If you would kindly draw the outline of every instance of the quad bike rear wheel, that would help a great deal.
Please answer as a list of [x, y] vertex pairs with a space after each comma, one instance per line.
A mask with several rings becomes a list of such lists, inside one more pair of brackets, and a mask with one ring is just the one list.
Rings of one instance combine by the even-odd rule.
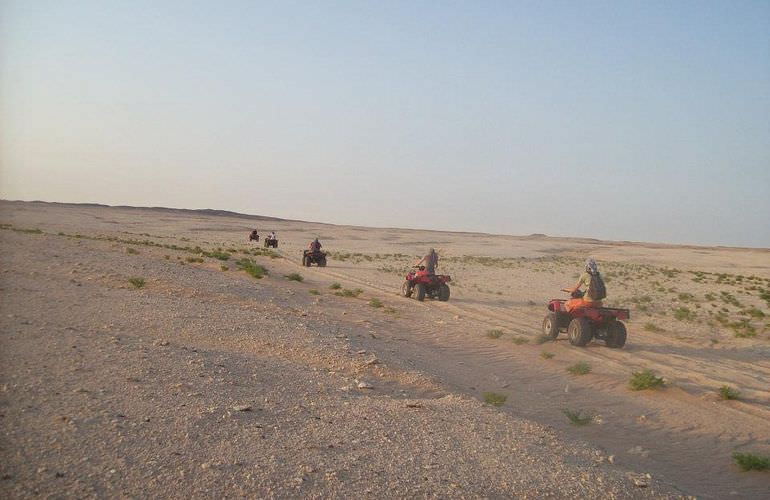
[[417, 283], [414, 287], [414, 291], [416, 300], [420, 301], [424, 301], [426, 293], [426, 289], [425, 285], [421, 283]]
[[557, 312], [549, 312], [545, 317], [543, 321], [543, 334], [548, 337], [555, 340], [558, 336], [560, 331], [559, 328], [559, 318]]
[[571, 344], [580, 347], [584, 346], [590, 342], [593, 336], [593, 329], [588, 319], [584, 318], [573, 318], [568, 327], [568, 336]]
[[403, 296], [407, 298], [411, 297], [413, 292], [413, 289], [409, 281], [404, 281], [401, 291]]
[[627, 337], [627, 331], [625, 325], [619, 321], [611, 321], [607, 328], [606, 338], [605, 343], [607, 347], [614, 348], [622, 348], [625, 344]]
[[448, 285], [446, 284], [442, 284], [439, 289], [438, 293], [438, 297], [439, 301], [448, 301], [450, 296], [450, 289]]
[[326, 258], [327, 257], [323, 256], [318, 260], [318, 266], [321, 267], [326, 267]]

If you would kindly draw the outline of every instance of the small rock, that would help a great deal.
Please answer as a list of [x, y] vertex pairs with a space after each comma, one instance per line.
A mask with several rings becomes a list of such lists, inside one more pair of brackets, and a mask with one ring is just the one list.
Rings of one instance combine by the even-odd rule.
[[607, 461], [611, 464], [614, 464], [615, 462], [615, 457], [614, 455], [610, 455], [607, 457]]
[[153, 345], [158, 346], [168, 346], [169, 344], [170, 343], [166, 340], [165, 340], [158, 339], [153, 342]]
[[421, 404], [417, 402], [407, 402], [406, 405], [407, 408], [421, 408], [423, 407], [422, 404]]
[[366, 354], [367, 351], [365, 350], [361, 350], [357, 351], [357, 354], [362, 355], [362, 354]]
[[237, 405], [231, 408], [235, 411], [243, 412], [247, 412], [252, 411], [252, 407], [249, 405]]
[[370, 384], [366, 382], [360, 381], [362, 382], [358, 382], [357, 387], [360, 389], [373, 389], [374, 387]]

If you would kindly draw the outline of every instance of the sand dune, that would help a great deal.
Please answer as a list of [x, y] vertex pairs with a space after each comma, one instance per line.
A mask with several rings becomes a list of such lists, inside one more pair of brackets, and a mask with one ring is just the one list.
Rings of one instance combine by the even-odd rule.
[[[512, 236], [387, 228], [377, 229], [243, 216], [226, 212], [1, 202], [2, 274], [2, 407], [3, 451], [1, 491], [12, 498], [63, 494], [67, 496], [382, 496], [661, 497], [687, 494], [707, 498], [760, 498], [770, 490], [768, 473], [739, 471], [730, 456], [735, 451], [770, 454], [770, 250], [599, 241], [538, 235]], [[571, 347], [564, 336], [555, 342], [537, 343], [547, 300], [572, 283], [588, 255], [596, 257], [608, 281], [608, 304], [631, 308], [628, 345], [619, 351], [595, 342], [584, 348]], [[442, 272], [453, 275], [451, 301], [421, 303], [398, 296], [404, 272], [429, 246], [439, 249]], [[330, 255], [328, 268], [301, 267], [301, 250], [317, 235]], [[629, 391], [630, 373], [649, 368], [667, 381], [661, 391]], [[276, 230], [281, 244], [273, 259], [246, 238], [255, 225], [264, 234]], [[242, 257], [266, 267], [268, 275], [258, 281], [237, 268]], [[578, 410], [593, 420], [578, 428], [567, 421], [563, 409]], [[571, 376], [565, 369], [580, 360], [591, 364], [589, 375]], [[482, 403], [487, 391], [507, 396], [499, 408]], [[717, 395], [723, 385], [740, 391], [740, 399], [725, 401]], [[329, 285], [336, 282], [345, 290], [361, 289], [357, 297], [339, 297]], [[301, 273], [302, 283], [285, 279], [290, 273]], [[486, 336], [491, 329], [503, 330], [498, 340]], [[143, 278], [142, 288], [131, 286], [129, 278]]]

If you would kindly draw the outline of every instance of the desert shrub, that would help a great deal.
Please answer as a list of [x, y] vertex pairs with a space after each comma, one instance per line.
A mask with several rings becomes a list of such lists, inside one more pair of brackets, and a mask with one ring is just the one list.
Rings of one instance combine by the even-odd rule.
[[311, 289], [310, 291], [309, 289], [309, 294], [314, 295], [319, 295], [321, 294], [319, 290], [315, 289]]
[[186, 260], [189, 263], [203, 263], [204, 261], [204, 259], [199, 257], [186, 257], [185, 261]]
[[742, 338], [755, 337], [757, 333], [755, 327], [751, 325], [748, 319], [742, 319], [735, 322], [729, 323], [729, 326], [734, 332], [735, 337]]
[[566, 370], [570, 373], [574, 375], [584, 375], [590, 373], [591, 369], [590, 364], [585, 361], [580, 361], [568, 367]]
[[284, 276], [289, 280], [292, 281], [302, 282], [305, 279], [298, 273], [292, 273]]
[[735, 400], [740, 398], [740, 392], [729, 386], [725, 385], [719, 388], [719, 394], [722, 400]]
[[665, 331], [664, 329], [658, 326], [653, 323], [647, 322], [649, 323], [645, 323], [644, 327], [643, 327], [645, 331], [648, 331], [656, 333], [660, 333]]
[[581, 426], [586, 425], [591, 422], [592, 416], [585, 414], [580, 410], [563, 409], [563, 412], [567, 417], [572, 424], [577, 426]]
[[267, 269], [262, 266], [255, 263], [252, 259], [246, 258], [241, 258], [235, 264], [242, 270], [246, 272], [256, 279], [261, 279], [263, 276], [268, 274]]
[[550, 359], [552, 359], [555, 355], [555, 354], [550, 352], [544, 351], [543, 350], [540, 354], [540, 357], [547, 360]]
[[530, 340], [525, 337], [517, 336], [519, 337], [513, 337], [511, 340], [514, 344], [519, 345], [525, 344], [529, 342], [529, 341]]
[[336, 282], [330, 285], [329, 288], [335, 290], [342, 288], [341, 284], [340, 284]]
[[170, 255], [164, 255], [164, 259], [166, 260], [170, 260]]
[[358, 297], [362, 292], [363, 294], [363, 290], [357, 288], [357, 289], [352, 290], [348, 289], [343, 289], [339, 291], [335, 292], [335, 295], [345, 297]]
[[377, 298], [373, 298], [369, 301], [369, 305], [372, 307], [377, 308], [381, 308], [383, 307], [383, 303], [378, 299]]
[[499, 339], [504, 333], [502, 330], [498, 329], [494, 329], [492, 330], [488, 330], [485, 335], [489, 338], [495, 339]]
[[139, 254], [139, 251], [132, 247], [127, 247], [126, 249], [126, 253], [129, 254], [136, 255], [134, 254]]
[[203, 255], [220, 260], [224, 261], [229, 260], [230, 256], [230, 254], [226, 252], [224, 252], [220, 250], [216, 250], [216, 251], [207, 252], [203, 252]]
[[766, 456], [761, 456], [749, 453], [742, 453], [734, 452], [733, 457], [737, 465], [744, 471], [757, 470], [761, 471], [770, 469], [770, 457]]
[[131, 285], [138, 289], [139, 288], [143, 288], [145, 285], [145, 281], [143, 278], [137, 277], [133, 277], [128, 280]]
[[680, 306], [674, 310], [674, 316], [677, 320], [684, 321], [690, 321], [695, 320], [696, 316], [695, 312], [691, 311], [686, 307]]
[[505, 402], [507, 400], [507, 396], [505, 395], [493, 392], [484, 392], [483, 395], [485, 403], [491, 404], [495, 406], [502, 406]]
[[648, 369], [638, 372], [633, 372], [629, 382], [630, 389], [637, 391], [642, 390], [659, 388], [664, 386], [665, 382], [663, 378], [655, 376], [654, 372]]
[[221, 271], [228, 271], [229, 269], [229, 267], [225, 265], [221, 265], [220, 268]]
[[536, 336], [534, 340], [534, 344], [540, 345], [553, 340], [550, 336], [543, 334], [539, 334], [541, 335]]
[[385, 313], [391, 314], [395, 314], [397, 312], [395, 308], [391, 307], [386, 307], [383, 309]]

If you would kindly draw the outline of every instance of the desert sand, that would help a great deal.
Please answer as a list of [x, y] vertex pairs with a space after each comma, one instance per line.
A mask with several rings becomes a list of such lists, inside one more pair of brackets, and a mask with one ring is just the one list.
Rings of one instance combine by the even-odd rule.
[[[60, 497], [388, 497], [665, 498], [692, 495], [701, 498], [768, 498], [770, 473], [741, 471], [731, 458], [734, 451], [770, 455], [770, 250], [645, 244], [541, 236], [515, 236], [342, 226], [207, 212], [0, 201], [1, 272], [0, 277], [0, 494], [5, 498]], [[613, 350], [596, 341], [583, 348], [571, 346], [564, 333], [554, 342], [539, 339], [548, 299], [565, 296], [559, 290], [574, 283], [587, 255], [596, 258], [607, 280], [608, 305], [631, 308], [626, 347]], [[398, 295], [405, 272], [431, 246], [441, 254], [439, 272], [452, 275], [451, 300], [418, 302]], [[317, 236], [330, 256], [327, 268], [300, 266], [301, 250]], [[649, 369], [666, 381], [662, 389], [634, 391], [628, 385], [632, 372]], [[246, 240], [252, 228], [278, 232], [279, 248], [274, 253]], [[240, 269], [239, 259], [248, 259], [268, 272], [259, 280]], [[591, 366], [588, 375], [573, 375], [566, 369], [582, 360]], [[563, 410], [578, 412], [589, 420], [585, 425], [572, 425]], [[718, 393], [726, 385], [740, 392], [738, 399], [724, 401]], [[506, 397], [499, 407], [484, 401], [490, 391]], [[302, 282], [286, 278], [297, 272]]]

